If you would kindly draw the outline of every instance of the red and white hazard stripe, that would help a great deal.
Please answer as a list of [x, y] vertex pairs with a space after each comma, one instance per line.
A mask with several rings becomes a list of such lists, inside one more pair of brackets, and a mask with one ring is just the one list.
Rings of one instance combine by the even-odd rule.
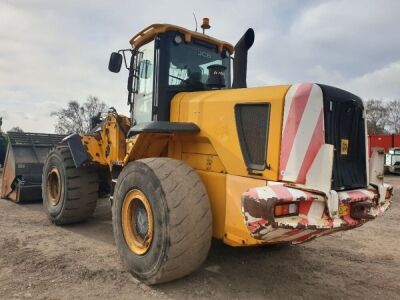
[[280, 180], [288, 181], [305, 184], [306, 175], [311, 165], [321, 146], [325, 142], [324, 135], [323, 102], [323, 96], [321, 88], [317, 85], [311, 83], [295, 84], [289, 90], [285, 98], [284, 115], [283, 120], [280, 161]]

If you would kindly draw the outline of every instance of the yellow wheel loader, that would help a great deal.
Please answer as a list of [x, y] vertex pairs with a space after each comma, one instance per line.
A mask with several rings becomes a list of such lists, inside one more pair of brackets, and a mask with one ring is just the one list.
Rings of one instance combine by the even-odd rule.
[[64, 144], [53, 149], [48, 155], [43, 167], [42, 188], [43, 203], [51, 220], [58, 225], [84, 221], [92, 215], [97, 201], [100, 176], [110, 187], [113, 227], [116, 244], [122, 261], [132, 274], [147, 284], [156, 284], [176, 279], [195, 271], [206, 260], [212, 237], [234, 247], [279, 243], [302, 243], [324, 235], [355, 228], [382, 214], [391, 204], [392, 187], [383, 183], [383, 155], [375, 151], [368, 161], [366, 138], [365, 114], [362, 100], [349, 92], [326, 85], [309, 83], [246, 88], [247, 52], [254, 42], [254, 31], [250, 28], [235, 46], [204, 34], [169, 24], [154, 24], [141, 31], [130, 40], [131, 48], [111, 53], [108, 70], [118, 73], [123, 65], [128, 71], [128, 101], [130, 117], [120, 115], [113, 109], [91, 133], [84, 135], [73, 134], [64, 139]]

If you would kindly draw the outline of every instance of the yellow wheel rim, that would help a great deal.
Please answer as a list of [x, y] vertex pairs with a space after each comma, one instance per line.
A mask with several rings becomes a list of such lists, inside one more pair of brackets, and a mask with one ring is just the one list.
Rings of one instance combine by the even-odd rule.
[[59, 203], [61, 194], [61, 185], [60, 174], [57, 168], [53, 167], [50, 171], [47, 176], [47, 195], [48, 201], [51, 205], [55, 206]]
[[127, 193], [123, 201], [122, 210], [122, 227], [125, 240], [131, 251], [138, 255], [144, 255], [150, 248], [153, 236], [153, 229], [154, 223], [151, 205], [144, 193], [137, 189], [133, 189]]

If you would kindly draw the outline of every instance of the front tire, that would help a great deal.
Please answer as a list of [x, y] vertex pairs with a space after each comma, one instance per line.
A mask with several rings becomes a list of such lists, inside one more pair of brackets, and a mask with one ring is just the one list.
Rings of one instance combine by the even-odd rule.
[[197, 173], [189, 166], [183, 162], [167, 158], [151, 158], [131, 162], [124, 167], [118, 178], [114, 192], [114, 199], [112, 215], [115, 240], [121, 259], [131, 273], [147, 284], [157, 284], [173, 280], [189, 274], [195, 270], [205, 261], [210, 247], [212, 235], [212, 221], [210, 205], [207, 193]]
[[69, 148], [64, 146], [58, 146], [50, 151], [44, 164], [42, 179], [42, 195], [44, 207], [51, 221], [57, 225], [71, 224], [86, 221], [93, 213], [95, 209], [98, 196], [98, 174], [96, 170], [89, 167], [84, 167], [76, 168]]

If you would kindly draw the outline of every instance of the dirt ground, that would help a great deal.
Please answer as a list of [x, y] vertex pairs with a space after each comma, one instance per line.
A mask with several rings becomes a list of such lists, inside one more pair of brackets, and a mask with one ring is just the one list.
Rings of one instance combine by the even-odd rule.
[[399, 205], [400, 177], [389, 177], [386, 181], [396, 186], [394, 203], [386, 215], [357, 229], [318, 239], [302, 245], [239, 249], [226, 246], [218, 242], [214, 242], [207, 261], [200, 270], [185, 278], [171, 283], [153, 287], [148, 287], [134, 279], [121, 265], [113, 239], [110, 209], [108, 199], [100, 199], [94, 216], [88, 223], [57, 228], [49, 222], [40, 203], [20, 205], [0, 199], [0, 299], [89, 299], [98, 298], [141, 299], [164, 298], [180, 299], [205, 298], [225, 299], [230, 298], [267, 299], [356, 298], [400, 299], [400, 209]]

